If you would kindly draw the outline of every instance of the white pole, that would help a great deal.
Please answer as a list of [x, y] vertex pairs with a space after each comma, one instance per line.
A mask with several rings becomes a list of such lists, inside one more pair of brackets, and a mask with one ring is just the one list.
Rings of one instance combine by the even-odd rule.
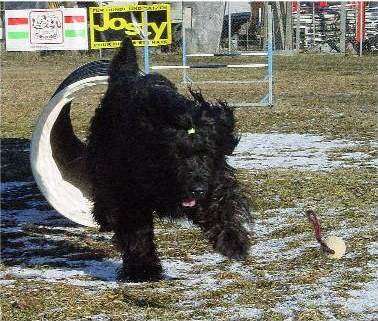
[[313, 2], [312, 5], [313, 6], [312, 9], [312, 16], [313, 14], [312, 18], [313, 34], [313, 49], [315, 46], [315, 2]]
[[346, 6], [345, 2], [342, 2], [341, 6], [340, 25], [340, 34], [341, 32], [340, 39], [340, 52], [343, 54], [345, 54], [346, 50], [346, 14], [347, 16], [346, 10]]
[[297, 6], [296, 23], [296, 49], [298, 53], [300, 49], [300, 1], [297, 1]]
[[192, 8], [188, 7], [184, 7], [182, 11], [182, 63], [183, 71], [182, 76], [183, 76], [182, 80], [184, 84], [185, 83], [189, 82], [189, 78], [186, 70], [187, 62], [187, 56], [188, 58], [187, 51], [187, 47], [186, 30], [187, 28], [191, 30], [192, 28]]
[[186, 35], [186, 24], [183, 20], [182, 27], [182, 67], [184, 68], [183, 71], [183, 83], [186, 83], [187, 81], [187, 73], [185, 69], [185, 68], [187, 64], [187, 60]]
[[148, 28], [148, 16], [147, 11], [143, 11], [142, 18], [144, 42], [144, 69], [146, 74], [150, 73], [149, 72], [149, 47]]
[[273, 23], [273, 18], [271, 6], [268, 6], [268, 87], [269, 91], [268, 95], [268, 102], [269, 106], [273, 106], [273, 48], [272, 43]]
[[[99, 58], [102, 59], [102, 50], [100, 47], [99, 52]], [[103, 6], [102, 1], [99, 1], [100, 8], [101, 7]]]
[[228, 2], [228, 52], [231, 53], [231, 24], [232, 20], [231, 17], [230, 6], [231, 2]]

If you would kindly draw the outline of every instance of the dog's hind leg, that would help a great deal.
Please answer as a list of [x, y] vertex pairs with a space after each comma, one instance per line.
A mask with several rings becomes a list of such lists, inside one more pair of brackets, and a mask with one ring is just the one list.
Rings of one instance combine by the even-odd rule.
[[114, 227], [115, 235], [115, 239], [122, 252], [123, 258], [123, 265], [119, 273], [119, 280], [134, 282], [155, 281], [162, 279], [162, 269], [160, 260], [157, 254], [154, 242], [153, 217], [151, 210], [139, 210], [139, 211], [123, 209], [123, 215], [118, 217], [118, 221]]

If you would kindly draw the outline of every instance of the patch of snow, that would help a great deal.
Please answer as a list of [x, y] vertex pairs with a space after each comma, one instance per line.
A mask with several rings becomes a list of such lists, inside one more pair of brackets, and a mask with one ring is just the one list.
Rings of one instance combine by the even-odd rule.
[[191, 255], [190, 258], [193, 259], [195, 265], [215, 265], [225, 261], [226, 259], [225, 257], [219, 254], [215, 253], [204, 253], [206, 254], [198, 255]]
[[369, 166], [376, 167], [377, 169], [378, 165], [378, 158], [374, 158], [368, 162], [367, 165]]
[[[250, 252], [251, 256], [259, 258], [262, 262], [270, 262], [280, 260], [282, 259], [287, 260], [291, 260], [299, 255], [307, 248], [317, 246], [315, 245], [304, 242], [307, 238], [307, 234], [297, 234], [299, 235], [276, 239], [270, 239], [258, 242], [251, 246]], [[287, 249], [288, 243], [293, 241], [303, 241], [301, 247], [293, 249]]]
[[215, 307], [208, 309], [212, 314], [219, 315], [223, 315], [226, 313], [232, 316], [227, 320], [237, 320], [244, 319], [251, 320], [260, 319], [263, 310], [251, 307], [236, 306], [231, 308], [232, 307], [225, 307], [219, 306], [221, 307]]
[[197, 295], [202, 292], [214, 291], [224, 286], [225, 285], [229, 284], [230, 280], [217, 280], [217, 274], [221, 271], [214, 266], [210, 272], [198, 272], [185, 275], [185, 279], [183, 283], [186, 287], [190, 287], [190, 289], [197, 289]]
[[93, 278], [98, 279], [105, 281], [116, 281], [117, 271], [122, 265], [122, 260], [109, 259], [107, 260], [103, 260], [99, 261], [95, 260], [90, 260], [70, 261], [69, 264], [73, 269], [76, 268], [81, 270], [84, 274]]
[[[305, 307], [311, 308], [316, 307], [326, 312], [330, 316], [334, 315], [331, 310], [333, 305], [341, 305], [344, 299], [340, 298], [336, 292], [332, 288], [332, 284], [335, 280], [332, 278], [320, 278], [316, 284], [304, 285], [291, 285], [288, 290], [285, 298], [276, 304], [273, 310], [282, 314], [290, 320], [293, 320], [294, 316], [303, 311]], [[331, 316], [329, 320], [333, 319]]]
[[[4, 233], [22, 233], [24, 232], [23, 228], [16, 226], [18, 227], [3, 227], [2, 225], [1, 230], [1, 232]], [[4, 217], [1, 218], [4, 219]], [[2, 214], [3, 216], [3, 213]]]
[[[71, 268], [55, 268], [43, 269], [19, 267], [10, 267], [4, 272], [0, 272], [0, 278], [11, 275], [16, 278], [31, 280], [42, 280], [48, 282], [55, 282], [64, 281], [69, 284], [86, 287], [99, 287], [101, 288], [116, 287], [118, 283], [116, 282], [117, 268], [121, 265], [121, 261], [113, 260], [96, 261], [94, 260], [85, 260], [83, 261], [72, 261], [66, 262], [73, 267]], [[40, 262], [36, 259], [34, 259], [34, 263], [45, 263], [49, 262], [41, 260]], [[55, 259], [51, 259], [50, 262], [60, 262], [63, 260]]]
[[31, 209], [13, 210], [3, 210], [2, 213], [2, 219], [14, 219], [17, 225], [26, 224], [39, 224], [48, 219], [54, 218], [58, 216], [59, 214], [55, 211], [43, 211], [32, 208]]
[[0, 185], [0, 192], [2, 193], [18, 188], [29, 186], [34, 184], [34, 182], [15, 181], [10, 181], [6, 182], [1, 182]]
[[46, 240], [53, 241], [64, 241], [68, 238], [64, 235], [55, 235], [45, 234], [44, 237]]
[[[15, 284], [15, 280], [1, 279], [0, 280], [0, 285], [3, 286], [8, 286], [13, 284], [14, 282]], [[1, 272], [0, 274], [1, 276]]]
[[365, 153], [361, 152], [350, 152], [346, 153], [343, 153], [341, 157], [339, 158], [345, 159], [358, 160], [370, 158], [371, 156]]
[[249, 307], [244, 307], [237, 309], [232, 309], [234, 310], [232, 314], [235, 315], [229, 320], [233, 320], [248, 319], [246, 320], [260, 319], [260, 318], [262, 314], [262, 310], [260, 309]]
[[193, 267], [192, 264], [177, 260], [169, 260], [165, 259], [167, 260], [163, 260], [162, 265], [164, 269], [164, 273], [169, 277], [177, 278], [179, 277], [183, 277], [189, 273]]
[[[228, 162], [235, 168], [252, 169], [287, 168], [292, 168], [316, 171], [321, 170], [330, 170], [342, 167], [349, 167], [352, 165], [340, 160], [331, 160], [326, 153], [338, 148], [348, 148], [358, 146], [359, 142], [343, 140], [328, 140], [322, 136], [303, 134], [263, 133], [247, 133], [242, 135], [241, 139], [233, 155], [228, 158]], [[352, 153], [353, 159], [359, 159], [367, 157], [365, 153]]]
[[247, 266], [240, 262], [233, 262], [228, 269], [228, 271], [239, 274], [244, 278], [248, 280], [255, 280], [257, 279], [253, 272], [253, 268], [252, 270], [251, 267]]
[[49, 229], [54, 230], [60, 230], [69, 232], [73, 234], [81, 234], [87, 230], [88, 230], [87, 228], [82, 226], [83, 225], [77, 225], [77, 227], [71, 227], [59, 226], [53, 227], [55, 226], [49, 226]]
[[[270, 235], [273, 231], [287, 227], [289, 227], [292, 223], [292, 221], [296, 221], [305, 219], [303, 206], [298, 206], [294, 208], [284, 208], [269, 210], [265, 210], [265, 215], [269, 215], [269, 218], [256, 219], [254, 231], [257, 237], [260, 238]], [[255, 213], [255, 216], [258, 217], [258, 213]]]
[[346, 301], [344, 305], [346, 309], [352, 312], [356, 313], [369, 312], [373, 312], [373, 311], [377, 312], [378, 292], [378, 273], [376, 272], [373, 280], [362, 285], [362, 288], [359, 290], [352, 290], [348, 292], [350, 296]]
[[42, 257], [32, 257], [32, 258], [28, 260], [28, 263], [32, 265], [42, 265], [46, 266], [51, 264], [62, 263], [64, 263], [63, 264], [67, 262], [67, 259], [65, 258], [60, 258]]
[[369, 244], [367, 249], [370, 255], [376, 255], [374, 256], [378, 255], [378, 242], [373, 242]]
[[[79, 276], [83, 276], [85, 275], [83, 271], [76, 270], [60, 269], [53, 269], [55, 268], [47, 269], [38, 269], [18, 267], [11, 267], [7, 270], [7, 274], [10, 274], [17, 278], [37, 280], [44, 280], [48, 281], [51, 280], [63, 280]], [[0, 278], [2, 275], [0, 272]]]

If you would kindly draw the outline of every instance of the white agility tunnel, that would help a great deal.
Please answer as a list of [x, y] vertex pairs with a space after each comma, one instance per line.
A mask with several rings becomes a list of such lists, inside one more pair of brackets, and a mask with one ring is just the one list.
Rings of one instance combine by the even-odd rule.
[[76, 70], [64, 80], [53, 96], [44, 108], [39, 118], [33, 133], [31, 143], [31, 154], [30, 158], [33, 175], [40, 190], [51, 205], [60, 213], [72, 221], [90, 227], [97, 227], [92, 215], [91, 187], [85, 173], [85, 150], [84, 145], [76, 136], [73, 131], [70, 118], [70, 103], [78, 96], [79, 92], [89, 87], [108, 84], [107, 69], [109, 62], [105, 61], [99, 61], [84, 65]]

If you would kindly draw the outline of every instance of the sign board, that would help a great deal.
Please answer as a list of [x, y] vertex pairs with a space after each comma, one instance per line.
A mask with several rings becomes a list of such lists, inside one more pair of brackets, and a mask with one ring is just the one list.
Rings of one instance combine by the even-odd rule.
[[[170, 8], [170, 4], [161, 4], [143, 5], [131, 4], [124, 6], [115, 6], [93, 7], [89, 8], [90, 34], [90, 46], [92, 49], [113, 48], [119, 47], [125, 36], [129, 36], [133, 41], [134, 46], [144, 46], [144, 41], [141, 36], [141, 32], [147, 27], [148, 33], [148, 46], [158, 46], [167, 45], [172, 42]], [[147, 19], [145, 19], [143, 13], [147, 11]]]
[[48, 50], [88, 50], [87, 17], [86, 8], [60, 8], [58, 9], [39, 9], [17, 10], [5, 10], [6, 47], [7, 51], [25, 51]]

